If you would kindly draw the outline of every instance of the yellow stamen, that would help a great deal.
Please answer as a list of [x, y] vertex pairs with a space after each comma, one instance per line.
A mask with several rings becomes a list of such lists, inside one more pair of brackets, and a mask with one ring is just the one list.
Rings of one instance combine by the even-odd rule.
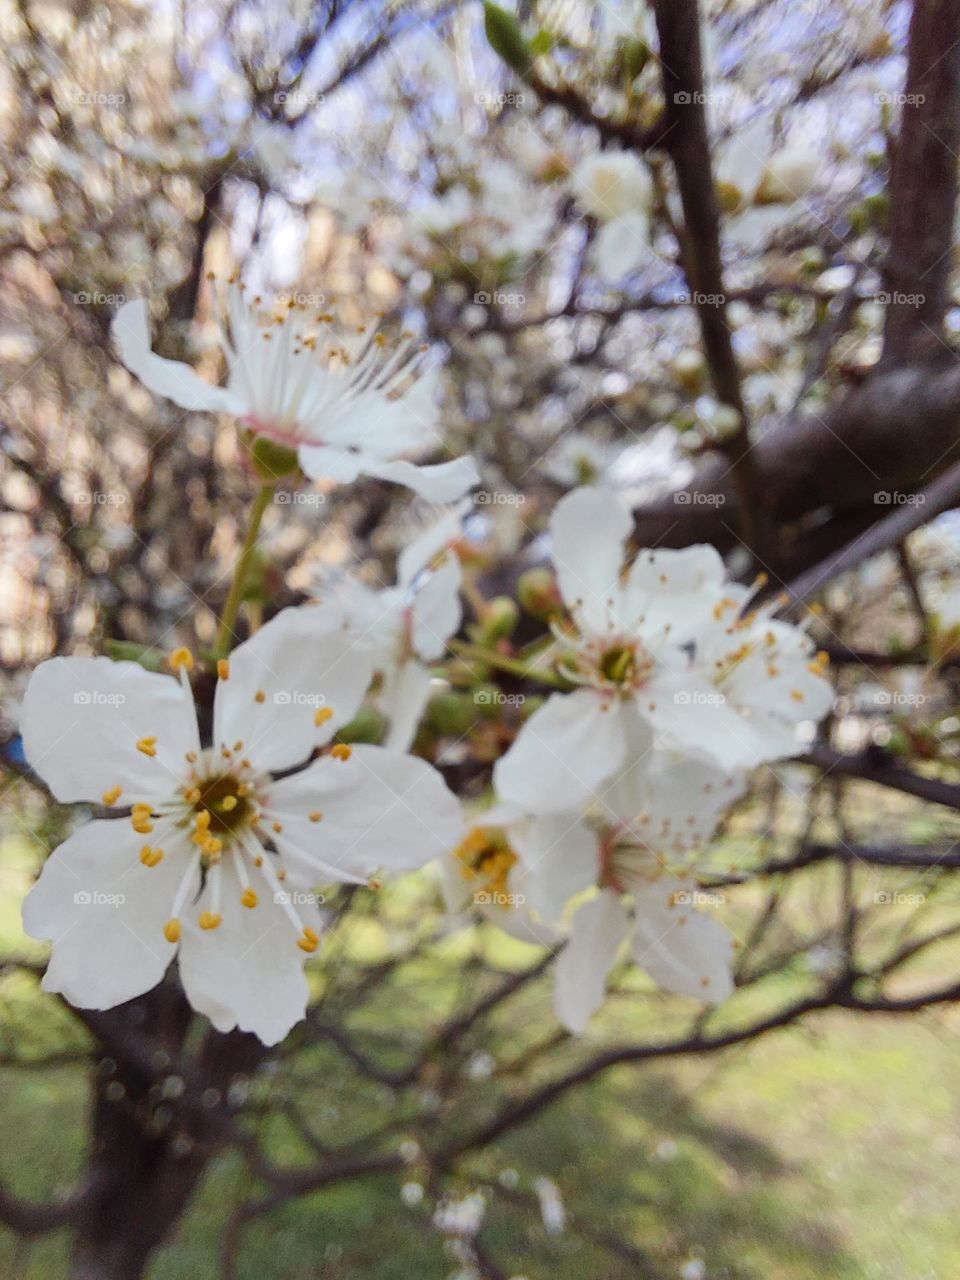
[[352, 749], [348, 744], [338, 743], [331, 748], [330, 755], [341, 761], [345, 761], [349, 760], [352, 754]]
[[220, 803], [221, 809], [227, 812], [229, 812], [236, 808], [238, 803], [238, 798], [235, 796], [229, 795], [224, 797]]
[[229, 678], [230, 670], [230, 665], [228, 660], [222, 658], [217, 661], [216, 667], [218, 678], [221, 680], [226, 680]]
[[148, 818], [135, 816], [131, 819], [133, 830], [138, 834], [150, 834], [154, 829], [154, 825]]
[[168, 942], [175, 943], [179, 941], [181, 934], [181, 928], [179, 920], [175, 918], [172, 918], [163, 925], [163, 933]]
[[201, 794], [199, 788], [193, 787], [185, 791], [185, 798], [189, 803], [194, 804], [200, 800]]
[[315, 952], [319, 944], [319, 938], [316, 932], [308, 927], [304, 927], [302, 934], [297, 938], [297, 945], [300, 949], [309, 954]]
[[314, 715], [314, 724], [318, 727], [330, 720], [334, 714], [332, 708], [328, 707], [322, 707], [315, 710]]
[[122, 789], [118, 784], [103, 793], [101, 798], [104, 805], [108, 806], [112, 806], [116, 804], [122, 793]]
[[266, 696], [265, 692], [262, 690], [258, 690], [255, 695], [255, 701], [261, 704], [265, 702]]
[[157, 738], [153, 736], [142, 738], [136, 742], [136, 746], [137, 750], [149, 757], [156, 757], [156, 746]]
[[220, 914], [207, 911], [201, 914], [199, 918], [198, 923], [201, 929], [208, 931], [215, 929], [221, 924], [222, 918]]
[[314, 823], [321, 821], [323, 816], [322, 812], [318, 811], [314, 811], [309, 814], [309, 820]]
[[247, 888], [244, 892], [241, 898], [241, 903], [245, 908], [252, 909], [258, 905], [258, 900], [256, 892], [251, 888]]
[[168, 664], [174, 672], [179, 672], [182, 668], [189, 672], [193, 669], [194, 663], [194, 658], [192, 653], [187, 647], [179, 647], [170, 654], [168, 658]]
[[154, 867], [163, 859], [164, 855], [163, 850], [159, 848], [153, 848], [149, 844], [145, 844], [142, 848], [140, 854], [140, 860], [143, 865], [147, 867]]
[[272, 830], [276, 833], [280, 834], [283, 830], [282, 823], [278, 821], [274, 821], [272, 824]]

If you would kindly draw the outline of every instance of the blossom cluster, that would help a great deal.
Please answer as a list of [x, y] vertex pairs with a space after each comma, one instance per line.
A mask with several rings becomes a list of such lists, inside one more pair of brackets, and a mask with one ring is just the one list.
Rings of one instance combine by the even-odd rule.
[[[559, 607], [528, 675], [548, 675], [556, 690], [525, 722], [493, 769], [494, 804], [468, 823], [437, 768], [409, 754], [451, 638], [461, 626], [464, 577], [458, 550], [476, 469], [470, 457], [423, 466], [412, 460], [440, 440], [431, 381], [405, 339], [393, 346], [378, 332], [339, 334], [332, 316], [270, 307], [232, 283], [223, 290], [225, 387], [151, 351], [144, 302], [126, 303], [113, 325], [120, 357], [149, 389], [186, 409], [231, 415], [267, 491], [281, 474], [349, 482], [366, 473], [450, 505], [399, 557], [396, 584], [374, 591], [356, 581], [326, 582], [311, 603], [283, 610], [231, 651], [229, 642], [205, 656], [216, 677], [211, 726], [194, 700], [194, 653], [183, 647], [168, 655], [169, 675], [103, 657], [53, 658], [36, 668], [24, 697], [23, 730], [27, 759], [58, 801], [102, 807], [51, 855], [25, 905], [25, 929], [54, 943], [44, 985], [81, 1007], [110, 1008], [153, 988], [176, 956], [185, 995], [221, 1032], [238, 1027], [274, 1044], [305, 1014], [308, 990], [302, 962], [319, 949], [327, 921], [322, 887], [336, 882], [377, 887], [385, 876], [441, 861], [450, 908], [475, 910], [529, 941], [562, 948], [556, 967], [556, 1010], [566, 1027], [581, 1031], [604, 997], [607, 976], [627, 940], [634, 960], [667, 990], [716, 1003], [732, 990], [730, 935], [701, 905], [690, 860], [746, 785], [747, 770], [794, 753], [799, 722], [820, 719], [830, 704], [830, 685], [804, 631], [750, 606], [750, 589], [728, 581], [722, 559], [710, 546], [627, 555], [631, 513], [612, 490], [583, 486], [560, 500], [549, 526]], [[388, 724], [381, 744], [351, 744], [342, 732], [371, 698]]]

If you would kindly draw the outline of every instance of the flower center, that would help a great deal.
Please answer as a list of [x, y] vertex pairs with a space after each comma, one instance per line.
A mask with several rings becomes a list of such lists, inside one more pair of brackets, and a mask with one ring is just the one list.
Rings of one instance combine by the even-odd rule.
[[479, 827], [472, 830], [455, 852], [463, 878], [475, 884], [475, 901], [490, 903], [503, 907], [510, 905], [513, 899], [508, 889], [509, 874], [518, 859], [500, 829]]
[[255, 808], [249, 797], [249, 786], [232, 773], [225, 773], [218, 776], [209, 777], [192, 790], [200, 792], [193, 804], [195, 814], [208, 814], [207, 828], [214, 835], [233, 835], [249, 824]]
[[[654, 660], [640, 641], [631, 636], [601, 637], [593, 636], [582, 640], [576, 648], [561, 654], [557, 662], [559, 672], [572, 682], [618, 693], [622, 696], [632, 696], [644, 686], [654, 666]], [[562, 638], [569, 644], [569, 637]]]

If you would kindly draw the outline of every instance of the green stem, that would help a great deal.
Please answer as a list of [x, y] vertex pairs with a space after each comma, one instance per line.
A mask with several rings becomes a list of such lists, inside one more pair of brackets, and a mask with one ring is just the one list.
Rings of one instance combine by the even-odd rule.
[[246, 532], [234, 569], [233, 579], [218, 627], [215, 648], [216, 657], [226, 657], [231, 648], [237, 616], [247, 582], [251, 561], [264, 514], [272, 499], [275, 487], [275, 483], [264, 483], [258, 490], [252, 507]]
[[462, 658], [475, 660], [507, 672], [519, 678], [534, 680], [554, 688], [566, 690], [570, 687], [568, 682], [555, 672], [533, 669], [526, 663], [480, 646], [457, 640], [450, 640], [449, 647]]

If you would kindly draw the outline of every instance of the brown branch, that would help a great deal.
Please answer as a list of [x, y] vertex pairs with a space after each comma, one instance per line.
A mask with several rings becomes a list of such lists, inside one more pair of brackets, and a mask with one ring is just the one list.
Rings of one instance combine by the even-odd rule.
[[699, 9], [696, 0], [656, 0], [655, 13], [659, 36], [666, 123], [664, 142], [674, 165], [684, 218], [681, 257], [698, 319], [711, 378], [718, 399], [741, 415], [740, 430], [724, 442], [724, 450], [739, 499], [738, 511], [743, 539], [750, 550], [759, 551], [757, 490], [738, 366], [733, 348], [731, 328], [726, 319], [726, 301], [722, 268], [720, 210], [713, 178], [710, 147], [704, 102]]
[[944, 358], [943, 320], [948, 306], [957, 192], [957, 156], [960, 151], [960, 0], [915, 0], [910, 25], [902, 125], [895, 148], [890, 186], [891, 222], [886, 281], [891, 298], [886, 315], [884, 360], [901, 363], [916, 356]]

